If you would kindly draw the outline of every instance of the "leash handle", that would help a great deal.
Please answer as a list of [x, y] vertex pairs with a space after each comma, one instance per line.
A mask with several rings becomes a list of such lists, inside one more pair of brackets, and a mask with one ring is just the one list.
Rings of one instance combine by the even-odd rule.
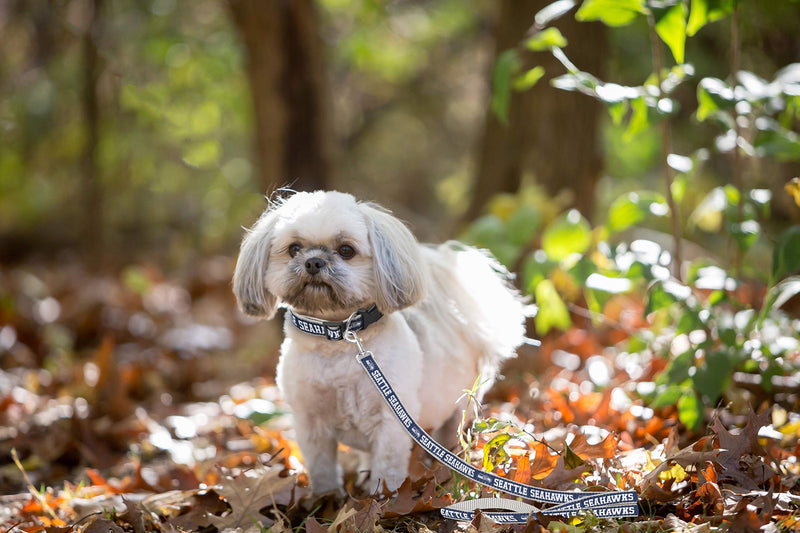
[[[353, 331], [351, 335], [345, 335], [345, 339], [357, 345], [359, 351], [357, 358], [392, 411], [411, 437], [428, 453], [436, 459], [467, 478], [488, 487], [516, 496], [535, 501], [555, 505], [540, 512], [547, 515], [573, 516], [582, 511], [591, 510], [597, 517], [638, 517], [638, 494], [634, 491], [615, 491], [603, 493], [596, 493], [559, 491], [535, 487], [517, 482], [479, 470], [442, 446], [423, 430], [408, 413], [375, 360], [372, 353], [365, 350], [358, 336]], [[460, 520], [472, 520], [468, 517], [471, 512], [459, 509], [452, 506], [440, 511], [443, 516]], [[516, 512], [516, 517], [506, 517], [502, 521], [508, 523], [519, 523], [520, 517], [531, 513]], [[499, 507], [496, 502], [491, 508]]]

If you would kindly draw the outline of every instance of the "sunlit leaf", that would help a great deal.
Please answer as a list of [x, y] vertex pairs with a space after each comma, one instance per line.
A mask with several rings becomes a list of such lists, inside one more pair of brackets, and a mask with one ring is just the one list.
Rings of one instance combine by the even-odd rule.
[[687, 27], [687, 34], [691, 37], [705, 25], [720, 19], [732, 13], [736, 0], [691, 0], [691, 10]]
[[793, 199], [796, 204], [800, 207], [800, 177], [795, 177], [788, 182], [787, 182], [785, 186], [785, 190]]
[[487, 472], [491, 472], [500, 464], [508, 460], [510, 457], [504, 446], [510, 440], [511, 435], [504, 433], [496, 436], [483, 447], [483, 470]]
[[551, 280], [543, 280], [537, 284], [534, 292], [536, 302], [539, 307], [539, 311], [534, 319], [536, 328], [538, 334], [543, 335], [553, 328], [557, 328], [563, 330], [567, 330], [572, 324], [568, 309], [561, 298]]
[[661, 217], [668, 213], [668, 207], [662, 195], [649, 191], [630, 192], [616, 199], [609, 208], [608, 221], [608, 228], [611, 233], [618, 233], [632, 226], [639, 224], [651, 216]]
[[531, 479], [531, 468], [529, 455], [525, 454], [517, 461], [516, 470], [513, 480], [522, 483], [527, 484]]
[[567, 45], [567, 40], [557, 28], [551, 27], [538, 32], [531, 37], [525, 40], [524, 45], [527, 49], [534, 51], [540, 51], [549, 50], [556, 47], [562, 48]]
[[671, 50], [676, 63], [681, 64], [684, 62], [684, 56], [687, 28], [686, 16], [687, 12], [683, 2], [679, 2], [662, 13], [657, 13], [657, 20], [655, 26], [655, 31]]
[[587, 250], [591, 244], [591, 228], [587, 220], [576, 210], [572, 210], [560, 216], [548, 225], [542, 236], [542, 248], [550, 259], [559, 261], [575, 253], [581, 254]]
[[631, 117], [626, 130], [623, 135], [623, 140], [626, 142], [630, 142], [634, 139], [636, 135], [644, 130], [649, 126], [648, 111], [647, 103], [644, 97], [640, 97], [630, 101], [630, 105], [632, 112]]
[[600, 20], [605, 24], [613, 27], [629, 25], [640, 14], [646, 13], [646, 9], [644, 0], [585, 0], [579, 9], [576, 14], [576, 19], [580, 21], [585, 21]]
[[679, 420], [689, 428], [694, 430], [699, 429], [701, 423], [704, 417], [704, 411], [702, 403], [696, 394], [685, 394], [679, 399], [677, 403]]
[[516, 78], [513, 83], [513, 88], [518, 91], [524, 91], [529, 89], [536, 85], [540, 79], [545, 75], [545, 69], [541, 66], [537, 66], [530, 69]]
[[670, 468], [663, 470], [658, 474], [658, 478], [663, 481], [672, 480], [679, 483], [685, 479], [688, 475], [685, 469], [679, 464], [675, 462]]

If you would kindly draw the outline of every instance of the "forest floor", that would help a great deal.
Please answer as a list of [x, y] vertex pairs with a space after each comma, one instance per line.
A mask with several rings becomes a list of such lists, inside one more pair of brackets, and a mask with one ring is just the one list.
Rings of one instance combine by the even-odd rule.
[[708, 424], [698, 433], [679, 425], [675, 407], [650, 409], [640, 398], [667, 363], [650, 350], [630, 354], [617, 348], [637, 329], [647, 327], [643, 303], [622, 295], [604, 309], [607, 320], [599, 324], [577, 318], [573, 329], [543, 338], [541, 348], [523, 347], [487, 398], [480, 421], [469, 434], [467, 456], [478, 466], [520, 482], [551, 489], [634, 489], [640, 496], [639, 518], [602, 519], [589, 514], [571, 518], [532, 515], [524, 525], [499, 525], [480, 515], [470, 524], [443, 519], [437, 510], [455, 500], [493, 493], [451, 475], [447, 468], [430, 464], [417, 449], [411, 479], [394, 494], [366, 494], [357, 487], [355, 474], [347, 476], [348, 498], [311, 495], [288, 413], [273, 380], [281, 334], [279, 321], [255, 323], [238, 315], [230, 289], [231, 261], [222, 257], [199, 261], [191, 270], [169, 277], [153, 265], [134, 266], [110, 276], [88, 274], [77, 262], [0, 268], [0, 532], [63, 532], [284, 531], [337, 532], [376, 531], [795, 531], [800, 530], [800, 391], [789, 389], [768, 392], [732, 387], [722, 407], [707, 411]]

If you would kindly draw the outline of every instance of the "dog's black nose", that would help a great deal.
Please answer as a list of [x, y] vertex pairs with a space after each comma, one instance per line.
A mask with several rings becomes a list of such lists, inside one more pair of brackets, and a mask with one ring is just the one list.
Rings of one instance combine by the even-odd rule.
[[325, 268], [326, 262], [321, 258], [317, 257], [313, 257], [306, 260], [305, 265], [305, 269], [308, 274], [317, 274], [324, 266]]

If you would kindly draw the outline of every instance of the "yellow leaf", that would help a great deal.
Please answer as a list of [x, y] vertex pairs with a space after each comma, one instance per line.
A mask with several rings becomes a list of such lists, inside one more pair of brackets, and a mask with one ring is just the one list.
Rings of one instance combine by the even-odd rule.
[[511, 435], [504, 433], [499, 435], [498, 435], [486, 444], [483, 449], [483, 469], [487, 472], [491, 472], [499, 463], [503, 462], [510, 457], [504, 448], [505, 443], [511, 438]]
[[670, 468], [661, 472], [658, 477], [663, 481], [668, 481], [666, 480], [672, 479], [677, 482], [681, 482], [687, 477], [687, 473], [680, 465], [676, 463]]
[[795, 177], [785, 184], [785, 191], [791, 196], [792, 196], [796, 204], [800, 207], [800, 177]]

